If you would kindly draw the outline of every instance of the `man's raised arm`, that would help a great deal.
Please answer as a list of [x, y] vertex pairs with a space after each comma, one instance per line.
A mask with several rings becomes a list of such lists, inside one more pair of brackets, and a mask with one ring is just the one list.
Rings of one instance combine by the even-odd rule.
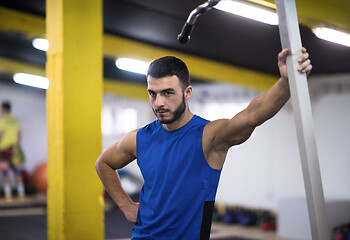
[[[278, 64], [281, 77], [269, 90], [258, 96], [251, 101], [247, 108], [239, 113], [231, 119], [222, 119], [209, 123], [204, 132], [204, 149], [207, 160], [210, 165], [215, 168], [221, 168], [225, 158], [221, 156], [226, 155], [228, 149], [232, 146], [240, 144], [246, 141], [251, 135], [255, 128], [274, 116], [285, 104], [289, 100], [290, 95], [287, 70], [286, 63], [286, 59], [289, 53], [289, 50], [285, 49], [278, 54]], [[298, 70], [303, 73], [309, 74], [312, 68], [310, 60], [308, 59], [309, 55], [304, 47], [302, 50], [302, 54], [299, 59], [300, 66], [299, 64]]]

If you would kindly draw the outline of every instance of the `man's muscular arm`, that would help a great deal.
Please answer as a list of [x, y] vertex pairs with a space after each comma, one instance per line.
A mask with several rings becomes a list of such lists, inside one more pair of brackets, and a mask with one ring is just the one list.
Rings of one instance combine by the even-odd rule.
[[133, 202], [123, 189], [121, 183], [118, 173], [114, 170], [122, 168], [131, 162], [136, 159], [136, 137], [137, 129], [127, 134], [121, 141], [114, 144], [102, 153], [97, 160], [95, 165], [97, 173], [101, 180], [104, 186], [112, 198], [116, 203], [124, 214], [128, 221], [136, 223], [138, 208], [138, 204]]
[[[286, 65], [286, 58], [290, 51], [285, 49], [278, 55], [278, 64], [281, 76], [281, 78], [266, 92], [253, 99], [248, 106], [248, 107], [239, 113], [231, 119], [223, 119], [211, 122], [205, 127], [203, 137], [203, 145], [204, 153], [209, 165], [217, 169], [221, 169], [223, 165], [227, 151], [231, 146], [240, 144], [246, 141], [251, 135], [255, 128], [274, 116], [285, 104], [288, 100], [290, 96], [289, 86]], [[300, 64], [298, 68], [299, 71], [307, 74], [311, 71], [312, 67], [308, 58], [309, 56], [304, 47], [299, 60]]]

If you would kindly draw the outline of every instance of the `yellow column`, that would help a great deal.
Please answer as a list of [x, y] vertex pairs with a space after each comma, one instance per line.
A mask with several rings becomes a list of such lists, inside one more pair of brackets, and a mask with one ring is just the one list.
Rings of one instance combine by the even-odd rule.
[[47, 64], [46, 69], [50, 84], [47, 94], [48, 151], [48, 179], [49, 183], [48, 196], [48, 240], [67, 240], [90, 239], [95, 240], [104, 239], [104, 224], [102, 186], [95, 172], [94, 163], [102, 149], [101, 136], [102, 78], [102, 0], [91, 1], [81, 0], [47, 0], [46, 4], [47, 8], [46, 31], [50, 45], [47, 55]]

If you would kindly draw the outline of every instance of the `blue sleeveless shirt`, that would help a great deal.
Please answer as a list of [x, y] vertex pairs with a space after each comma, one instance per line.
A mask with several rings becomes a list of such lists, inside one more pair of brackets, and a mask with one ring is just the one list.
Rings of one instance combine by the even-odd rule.
[[210, 122], [195, 115], [185, 126], [173, 131], [167, 131], [158, 120], [151, 123], [140, 129], [137, 134], [137, 161], [144, 179], [144, 184], [140, 194], [139, 205], [139, 210], [137, 218], [137, 224], [134, 226], [131, 239], [164, 240], [162, 239], [184, 240], [209, 239], [214, 202], [221, 171], [211, 168], [206, 161], [204, 157], [202, 145], [202, 138], [204, 126]]

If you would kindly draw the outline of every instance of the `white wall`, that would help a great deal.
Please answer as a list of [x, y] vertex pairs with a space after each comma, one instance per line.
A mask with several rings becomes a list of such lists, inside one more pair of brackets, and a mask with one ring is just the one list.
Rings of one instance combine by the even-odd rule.
[[[234, 147], [229, 151], [220, 182], [217, 197], [217, 202], [272, 209], [277, 209], [279, 200], [283, 198], [292, 198], [305, 196], [293, 114], [291, 104], [290, 102], [272, 119], [256, 129], [251, 139], [241, 145]], [[316, 135], [322, 178], [326, 197], [340, 199], [350, 199], [350, 125], [350, 74], [318, 77], [313, 77], [309, 80]], [[41, 162], [46, 160], [47, 153], [46, 134], [46, 110], [45, 95], [43, 91], [35, 91], [28, 88], [0, 83], [0, 100], [9, 99], [13, 104], [13, 114], [18, 117], [22, 125], [23, 137], [23, 147], [27, 158], [26, 167], [31, 171]], [[190, 108], [196, 114], [213, 119], [224, 117], [230, 117], [236, 113], [259, 93], [228, 85], [195, 85], [193, 96], [190, 102]], [[104, 109], [112, 109], [114, 122], [120, 109], [133, 108], [137, 113], [137, 120], [136, 127], [141, 127], [155, 119], [148, 102], [121, 98], [108, 94], [104, 94]], [[112, 134], [103, 136], [103, 144], [104, 148], [119, 140], [125, 133], [116, 132]], [[127, 168], [134, 174], [141, 176], [135, 162]], [[218, 104], [215, 111], [212, 104]]]
[[321, 170], [322, 176], [324, 179], [324, 190], [327, 197], [339, 199], [343, 198], [350, 199], [350, 105], [350, 93], [332, 93], [320, 99], [318, 103], [315, 107], [315, 125], [318, 133], [317, 140], [320, 158]]

